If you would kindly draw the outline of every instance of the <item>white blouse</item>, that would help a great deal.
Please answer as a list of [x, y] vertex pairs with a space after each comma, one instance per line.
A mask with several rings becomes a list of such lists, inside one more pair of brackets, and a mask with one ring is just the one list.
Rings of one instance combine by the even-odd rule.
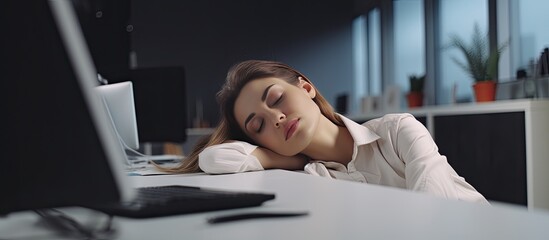
[[[379, 118], [371, 120], [361, 125], [349, 119], [342, 116], [343, 121], [355, 141], [352, 159], [347, 166], [336, 162], [320, 161], [312, 161], [304, 167], [305, 172], [310, 174], [324, 177], [390, 186], [425, 192], [441, 197], [488, 204], [487, 200], [460, 176], [455, 171], [448, 163], [446, 157], [440, 154], [436, 145], [427, 129], [410, 114], [389, 114]], [[257, 158], [251, 154], [257, 146], [245, 142], [237, 141], [211, 146], [205, 149], [199, 154], [199, 166], [205, 173], [229, 173], [264, 170]]]

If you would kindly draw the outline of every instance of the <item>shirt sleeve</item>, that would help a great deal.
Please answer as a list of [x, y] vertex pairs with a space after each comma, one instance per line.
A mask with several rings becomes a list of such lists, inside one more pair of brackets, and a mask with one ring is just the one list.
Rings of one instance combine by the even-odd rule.
[[199, 155], [199, 166], [202, 171], [212, 174], [233, 173], [251, 171], [264, 170], [264, 169], [257, 158], [251, 154], [257, 147], [257, 146], [241, 141], [234, 141], [210, 146], [204, 149]]
[[342, 164], [337, 162], [329, 161], [312, 161], [305, 165], [304, 170], [307, 173], [312, 175], [317, 176], [335, 179], [353, 181], [357, 181], [349, 175], [346, 167]]
[[455, 171], [448, 163], [446, 157], [440, 154], [437, 146], [425, 126], [418, 121], [410, 114], [400, 119], [397, 126], [396, 137], [396, 149], [398, 154], [405, 164], [405, 176], [407, 188], [417, 191], [427, 192], [439, 196], [452, 199], [457, 199], [474, 202], [487, 203], [486, 199], [461, 177]]

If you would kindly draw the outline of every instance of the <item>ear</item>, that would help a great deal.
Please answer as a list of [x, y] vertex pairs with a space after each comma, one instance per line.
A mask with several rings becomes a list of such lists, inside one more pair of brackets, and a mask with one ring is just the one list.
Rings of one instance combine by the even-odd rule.
[[301, 77], [302, 76], [298, 77], [299, 83], [298, 82], [298, 87], [299, 87], [305, 91], [311, 98], [312, 99], [316, 97], [316, 91], [312, 84], [304, 79], [305, 78]]

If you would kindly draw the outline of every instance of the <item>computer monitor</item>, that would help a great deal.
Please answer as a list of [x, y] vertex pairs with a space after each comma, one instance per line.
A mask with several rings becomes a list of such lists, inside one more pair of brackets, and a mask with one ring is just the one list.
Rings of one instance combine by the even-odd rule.
[[117, 133], [124, 146], [136, 150], [139, 148], [139, 141], [136, 114], [134, 102], [133, 85], [130, 81], [97, 86], [96, 91], [104, 101], [104, 105], [115, 127]]
[[98, 83], [95, 69], [69, 0], [38, 0], [30, 4], [25, 1], [7, 0], [0, 9], [1, 17], [10, 20], [1, 22], [6, 25], [0, 46], [3, 58], [10, 62], [1, 64], [3, 99], [2, 150], [3, 155], [0, 159], [0, 188], [3, 192], [0, 198], [0, 215], [26, 210], [66, 206], [85, 205], [131, 199], [134, 190], [127, 181], [122, 164], [125, 158], [110, 121], [99, 97], [93, 90]]
[[142, 143], [148, 142], [155, 143], [168, 142], [181, 143], [185, 142], [187, 137], [186, 132], [188, 125], [187, 116], [187, 102], [186, 87], [185, 70], [183, 66], [166, 66], [162, 67], [151, 67], [132, 69], [130, 73], [130, 78], [134, 86], [135, 99], [139, 138]]

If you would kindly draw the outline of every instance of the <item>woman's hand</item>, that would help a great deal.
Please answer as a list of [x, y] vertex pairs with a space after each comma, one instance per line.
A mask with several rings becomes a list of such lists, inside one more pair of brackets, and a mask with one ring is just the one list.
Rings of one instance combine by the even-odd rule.
[[302, 154], [291, 156], [287, 156], [281, 155], [270, 150], [266, 148], [261, 147], [257, 147], [251, 154], [255, 156], [260, 162], [264, 169], [275, 169], [298, 170], [303, 170], [304, 166], [308, 163], [310, 159], [306, 156]]

